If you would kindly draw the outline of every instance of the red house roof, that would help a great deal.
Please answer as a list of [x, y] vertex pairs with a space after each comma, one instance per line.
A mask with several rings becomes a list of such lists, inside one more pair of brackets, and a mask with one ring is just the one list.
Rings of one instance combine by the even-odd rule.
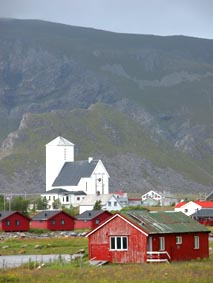
[[193, 202], [199, 205], [203, 208], [213, 208], [213, 201], [202, 201], [198, 200]]
[[176, 204], [175, 207], [175, 208], [179, 208], [186, 204], [188, 202], [180, 202]]

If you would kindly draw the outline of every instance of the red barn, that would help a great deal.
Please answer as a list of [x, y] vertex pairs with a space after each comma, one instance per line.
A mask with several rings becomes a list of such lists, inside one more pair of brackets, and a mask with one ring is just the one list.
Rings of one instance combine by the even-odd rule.
[[64, 211], [60, 210], [46, 210], [48, 211], [43, 211], [34, 216], [31, 221], [31, 228], [40, 229], [45, 229], [53, 231], [67, 231], [74, 230], [74, 228], [75, 218]]
[[98, 210], [87, 210], [76, 217], [75, 225], [75, 229], [93, 229], [95, 228], [101, 223], [113, 215], [109, 212], [108, 211]]
[[10, 232], [14, 232], [29, 231], [30, 225], [30, 218], [29, 218], [23, 214], [17, 211], [0, 211], [0, 231]]
[[88, 241], [89, 260], [107, 261], [115, 263], [137, 263], [152, 262], [189, 260], [199, 258], [207, 258], [209, 255], [208, 229], [194, 220], [180, 212], [174, 212], [172, 211], [166, 212], [129, 211], [124, 214], [117, 213], [86, 235]]

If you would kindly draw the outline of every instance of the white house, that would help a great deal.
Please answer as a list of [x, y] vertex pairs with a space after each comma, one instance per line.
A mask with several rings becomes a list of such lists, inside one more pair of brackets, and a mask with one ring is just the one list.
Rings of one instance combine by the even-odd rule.
[[53, 189], [41, 194], [42, 199], [43, 198], [46, 198], [47, 202], [47, 209], [58, 209], [62, 207], [63, 206], [66, 208], [70, 208], [70, 204], [71, 205], [74, 207], [80, 206], [79, 205], [79, 204], [83, 199], [86, 195], [86, 193], [82, 191], [76, 191], [71, 192], [63, 189]]
[[122, 205], [116, 197], [116, 196], [112, 194], [109, 194], [105, 195], [88, 195], [80, 202], [79, 207], [79, 214], [80, 214], [88, 210], [92, 210], [96, 202], [96, 201], [100, 201], [101, 206], [102, 210], [113, 211], [118, 211], [122, 209]]
[[187, 215], [188, 216], [190, 216], [198, 211], [202, 209], [213, 209], [213, 201], [203, 201], [195, 200], [197, 201], [193, 201], [178, 203], [175, 207], [175, 211], [180, 211]]
[[177, 199], [171, 194], [168, 192], [157, 192], [152, 190], [146, 193], [147, 194], [142, 195], [141, 200], [142, 200], [142, 204], [147, 202], [149, 200], [153, 200], [155, 201], [155, 205], [158, 204], [160, 206], [169, 206], [177, 203]]
[[106, 169], [101, 160], [93, 160], [93, 158], [89, 157], [88, 160], [78, 161], [74, 161], [74, 144], [63, 137], [59, 136], [46, 145], [46, 191], [49, 191], [53, 189], [63, 189], [70, 192], [82, 191], [88, 194], [109, 194], [109, 175]]

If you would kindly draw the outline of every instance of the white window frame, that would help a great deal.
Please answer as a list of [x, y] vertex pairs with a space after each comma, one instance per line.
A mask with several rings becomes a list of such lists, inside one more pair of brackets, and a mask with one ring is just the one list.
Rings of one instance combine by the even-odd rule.
[[110, 239], [110, 250], [116, 250], [120, 251], [124, 250], [128, 250], [128, 237], [126, 236], [111, 236]]
[[159, 247], [160, 251], [164, 251], [165, 249], [165, 237], [159, 237]]
[[199, 249], [200, 248], [199, 241], [199, 237], [200, 236], [196, 235], [194, 237], [194, 249]]
[[182, 244], [182, 236], [176, 236], [176, 244], [178, 245]]

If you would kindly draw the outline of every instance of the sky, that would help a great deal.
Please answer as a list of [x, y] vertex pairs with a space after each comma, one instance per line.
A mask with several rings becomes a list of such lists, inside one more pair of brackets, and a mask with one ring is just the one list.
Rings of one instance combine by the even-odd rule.
[[75, 26], [87, 27], [116, 32], [142, 34], [150, 34], [166, 36], [169, 35], [181, 35], [213, 39], [213, 0], [0, 0], [0, 18], [36, 19], [46, 20], [48, 21], [62, 23]]

